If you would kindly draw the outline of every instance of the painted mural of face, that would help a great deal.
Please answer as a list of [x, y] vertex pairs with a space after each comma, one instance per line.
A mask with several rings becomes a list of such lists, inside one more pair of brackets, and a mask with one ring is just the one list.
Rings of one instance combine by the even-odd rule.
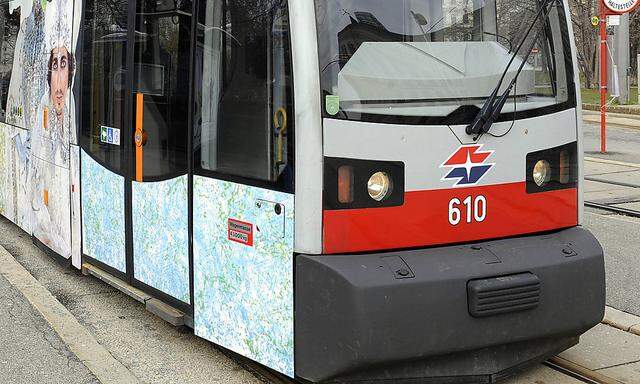
[[51, 55], [49, 63], [49, 71], [50, 75], [49, 80], [51, 101], [54, 107], [57, 117], [61, 120], [64, 112], [65, 104], [70, 82], [72, 62], [71, 56], [66, 47], [56, 47], [51, 51]]

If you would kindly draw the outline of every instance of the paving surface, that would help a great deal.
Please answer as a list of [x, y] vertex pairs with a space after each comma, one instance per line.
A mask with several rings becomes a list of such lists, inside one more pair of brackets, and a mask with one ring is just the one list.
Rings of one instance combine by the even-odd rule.
[[634, 314], [640, 315], [640, 270], [639, 254], [640, 250], [640, 220], [616, 215], [587, 212], [585, 216], [585, 226], [593, 232], [600, 242], [605, 252], [606, 277], [607, 285], [607, 304], [617, 309]]
[[585, 200], [603, 204], [634, 204], [640, 202], [640, 164], [636, 166], [622, 165], [631, 163], [612, 164], [598, 162], [598, 158], [592, 161], [588, 160], [585, 161]]
[[[93, 277], [82, 276], [79, 272], [62, 267], [35, 247], [28, 236], [3, 217], [0, 221], [0, 243], [88, 329], [99, 343], [109, 350], [114, 357], [128, 368], [143, 383], [210, 383], [241, 384], [262, 383], [260, 379], [223, 354], [210, 343], [194, 336], [190, 330], [171, 326], [145, 310], [144, 306]], [[53, 379], [21, 381], [15, 383], [59, 383], [71, 384], [88, 382], [82, 376], [72, 375], [57, 365], [49, 365], [48, 356], [56, 357], [57, 353], [49, 348], [47, 343], [33, 344], [26, 343], [27, 350], [23, 356], [10, 357], [11, 362], [17, 366], [30, 358], [25, 370], [32, 366], [35, 372], [39, 366], [43, 374], [54, 374]], [[0, 319], [0, 340], [11, 337], [12, 328]], [[30, 333], [14, 328], [15, 341], [34, 337]], [[20, 315], [27, 321], [44, 321], [38, 314], [26, 312]], [[2, 363], [5, 350], [0, 346], [0, 384], [15, 382], [4, 380]], [[0, 296], [6, 293], [0, 284]], [[59, 373], [61, 381], [55, 381]], [[66, 367], [67, 357], [62, 360]]]
[[34, 309], [21, 293], [14, 288], [4, 277], [0, 275], [0, 377], [2, 383], [23, 384], [44, 383], [58, 384], [78, 383], [89, 384], [99, 382], [83, 364], [68, 348], [49, 325]]
[[578, 384], [583, 382], [554, 370], [545, 366], [538, 366], [515, 377], [499, 383], [501, 384]]
[[[607, 280], [607, 304], [617, 309], [640, 315], [640, 265], [638, 261], [640, 256], [640, 219], [616, 215], [609, 212], [587, 209], [585, 216], [585, 226], [593, 232], [602, 245], [605, 251], [606, 274]], [[594, 161], [585, 161], [585, 178], [597, 178], [603, 182], [585, 181], [585, 200], [629, 209], [640, 210], [640, 188], [611, 184], [604, 181], [632, 184], [640, 186], [640, 163], [638, 167], [625, 165], [605, 163]], [[640, 153], [640, 144], [636, 150]]]
[[577, 364], [628, 384], [640, 384], [640, 336], [635, 335], [601, 323], [583, 336], [579, 345], [561, 354], [560, 357], [564, 358]]
[[[617, 113], [607, 112], [607, 125], [622, 126], [630, 128], [636, 128], [640, 127], [640, 114], [633, 114], [635, 115], [621, 113]], [[600, 126], [600, 119], [601, 119], [599, 111], [591, 111], [583, 110], [583, 121], [587, 123], [596, 125]], [[637, 108], [636, 111], [640, 110], [640, 108]]]
[[598, 123], [586, 122], [583, 125], [584, 139], [584, 148], [586, 155], [599, 157], [634, 163], [640, 163], [640, 120], [634, 120], [638, 123], [636, 128], [624, 127], [618, 126], [611, 124], [607, 130], [607, 148], [609, 153], [605, 155], [599, 154], [600, 146], [600, 127]]

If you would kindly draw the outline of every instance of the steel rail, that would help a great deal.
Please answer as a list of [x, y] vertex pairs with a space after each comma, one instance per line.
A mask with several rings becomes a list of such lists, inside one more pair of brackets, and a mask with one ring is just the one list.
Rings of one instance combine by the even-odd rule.
[[566, 375], [589, 384], [624, 384], [624, 383], [616, 379], [607, 376], [570, 361], [557, 356], [555, 356], [542, 364], [546, 366]]
[[[624, 384], [624, 383], [572, 362], [556, 356], [541, 364], [554, 370], [588, 384]], [[274, 371], [260, 364], [236, 354], [232, 353], [235, 360], [246, 369], [255, 375], [271, 384], [300, 384], [300, 382], [282, 374]]]
[[[615, 206], [615, 204], [608, 204], [598, 203], [590, 201], [585, 201], [585, 206], [588, 207], [611, 212], [618, 214], [627, 216], [632, 217], [640, 218], [640, 211], [621, 207]], [[636, 189], [640, 188], [640, 184], [636, 184], [618, 181], [610, 180], [604, 178], [594, 177], [585, 177], [584, 180], [588, 181], [601, 183], [619, 186]]]
[[617, 181], [608, 180], [603, 178], [593, 177], [585, 177], [584, 180], [589, 181], [601, 183], [614, 185], [627, 187], [632, 188], [640, 188], [640, 184], [636, 184]]
[[640, 218], [640, 211], [621, 207], [616, 207], [616, 206], [598, 203], [587, 201], [584, 202], [585, 206], [592, 208], [594, 208], [611, 212], [626, 216]]
[[[541, 364], [554, 370], [588, 384], [625, 384], [622, 382], [612, 378], [557, 356]], [[223, 350], [224, 354], [232, 358], [250, 372], [272, 384], [301, 384], [296, 380], [270, 369], [256, 362], [231, 352], [231, 357], [228, 352]]]

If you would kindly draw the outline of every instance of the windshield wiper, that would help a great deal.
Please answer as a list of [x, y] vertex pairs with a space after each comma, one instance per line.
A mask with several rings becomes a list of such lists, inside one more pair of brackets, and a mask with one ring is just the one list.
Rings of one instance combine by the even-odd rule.
[[518, 53], [523, 46], [542, 14], [546, 18], [551, 8], [548, 6], [557, 0], [544, 0], [532, 22], [512, 56], [500, 78], [499, 82], [478, 113], [471, 124], [466, 127], [466, 133], [470, 135], [479, 135], [485, 132], [488, 132], [495, 121], [499, 117], [512, 89], [516, 84], [519, 75], [522, 71], [528, 60], [535, 46], [536, 38], [528, 50], [514, 77], [502, 95], [498, 98], [499, 91], [505, 78], [509, 71], [511, 65], [514, 61]]

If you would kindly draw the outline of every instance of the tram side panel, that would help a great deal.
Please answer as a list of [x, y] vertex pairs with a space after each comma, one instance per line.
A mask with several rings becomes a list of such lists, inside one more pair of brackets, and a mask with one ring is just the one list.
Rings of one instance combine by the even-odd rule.
[[71, 87], [75, 72], [73, 25], [73, 1], [54, 0], [46, 3], [37, 2], [7, 3], [1, 5], [5, 28], [2, 38], [6, 60], [10, 53], [10, 59], [0, 65], [2, 80], [2, 113], [0, 117], [4, 122], [0, 131], [0, 160], [2, 192], [0, 196], [0, 213], [33, 236], [38, 244], [45, 247], [64, 259], [70, 259], [72, 252], [71, 220], [72, 190], [71, 155], [75, 141], [75, 120], [72, 111], [74, 103]]
[[22, 81], [29, 76], [23, 70], [30, 49], [23, 49], [30, 34], [26, 33], [24, 27], [29, 17], [29, 12], [24, 11], [21, 7], [12, 7], [7, 4], [2, 5], [2, 15], [6, 27], [1, 44], [14, 45], [6, 49], [12, 54], [12, 58], [3, 58], [2, 75], [2, 117], [3, 123], [0, 132], [0, 144], [2, 148], [2, 158], [1, 162], [3, 191], [1, 196], [0, 213], [27, 232], [31, 232], [29, 207], [27, 203], [28, 190], [27, 185], [27, 179], [28, 161], [30, 152], [28, 143], [30, 135], [27, 115], [33, 111], [28, 101], [29, 93], [22, 91]]
[[294, 376], [293, 293], [294, 195], [218, 180], [194, 176], [194, 324], [195, 334], [292, 377]]

